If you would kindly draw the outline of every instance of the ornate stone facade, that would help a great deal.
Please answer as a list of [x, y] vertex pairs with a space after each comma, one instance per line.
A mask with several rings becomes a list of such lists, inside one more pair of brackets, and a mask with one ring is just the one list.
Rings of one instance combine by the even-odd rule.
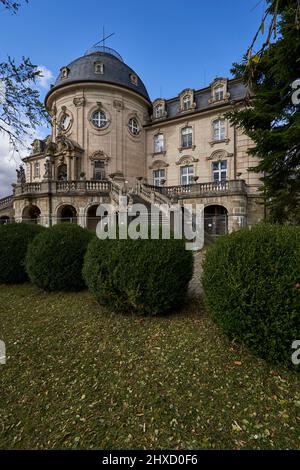
[[259, 175], [249, 172], [248, 167], [255, 165], [255, 160], [249, 157], [247, 151], [251, 145], [250, 141], [239, 129], [233, 128], [224, 116], [233, 106], [242, 106], [247, 91], [239, 80], [216, 79], [209, 87], [199, 90], [186, 89], [175, 98], [167, 100], [160, 98], [151, 103], [147, 91], [139, 77], [128, 67], [113, 50], [92, 51], [63, 68], [55, 84], [48, 93], [45, 103], [52, 120], [51, 134], [46, 140], [34, 140], [31, 154], [24, 158], [26, 181], [19, 179], [15, 185], [13, 199], [0, 200], [0, 217], [13, 218], [18, 221], [34, 219], [47, 226], [63, 220], [72, 220], [84, 226], [92, 227], [98, 205], [102, 202], [116, 201], [118, 192], [136, 195], [147, 202], [148, 191], [174, 201], [206, 204], [207, 230], [213, 232], [229, 231], [259, 222], [264, 216], [264, 207], [260, 203], [258, 193]]

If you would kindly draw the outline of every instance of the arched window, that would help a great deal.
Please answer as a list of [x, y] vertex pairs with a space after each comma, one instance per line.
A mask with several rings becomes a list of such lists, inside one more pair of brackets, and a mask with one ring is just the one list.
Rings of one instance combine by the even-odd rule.
[[92, 122], [95, 127], [100, 128], [104, 128], [107, 124], [107, 118], [106, 114], [102, 111], [95, 111], [92, 115]]
[[225, 140], [226, 136], [226, 132], [225, 121], [224, 119], [219, 119], [213, 122], [213, 140], [216, 141], [220, 141]]
[[160, 133], [154, 136], [154, 153], [160, 153], [164, 151], [164, 134]]
[[181, 144], [182, 148], [188, 148], [192, 147], [193, 143], [193, 132], [192, 127], [186, 127], [181, 130]]

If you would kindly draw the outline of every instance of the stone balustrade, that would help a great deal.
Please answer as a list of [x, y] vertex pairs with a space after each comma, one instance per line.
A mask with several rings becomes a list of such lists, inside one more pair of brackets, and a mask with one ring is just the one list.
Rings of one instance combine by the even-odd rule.
[[77, 181], [45, 181], [38, 183], [29, 183], [17, 184], [15, 185], [14, 196], [16, 197], [26, 195], [39, 195], [43, 194], [78, 193], [109, 193], [111, 188], [111, 181], [83, 180], [79, 180]]
[[201, 183], [197, 183], [189, 185], [167, 186], [153, 186], [144, 184], [143, 186], [149, 191], [153, 191], [158, 192], [170, 198], [176, 198], [180, 197], [184, 198], [189, 197], [201, 197], [214, 195], [218, 194], [222, 195], [235, 194], [235, 193], [244, 194], [246, 193], [246, 184], [244, 180], [229, 180], [227, 181], [215, 182]]
[[1, 199], [0, 200], [0, 209], [5, 209], [13, 204], [13, 197], [12, 195], [10, 196], [5, 197]]

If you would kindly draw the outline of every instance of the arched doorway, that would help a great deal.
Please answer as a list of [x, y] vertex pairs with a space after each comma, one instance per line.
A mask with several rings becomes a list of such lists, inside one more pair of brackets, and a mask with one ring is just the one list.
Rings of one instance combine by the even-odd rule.
[[41, 212], [38, 206], [34, 205], [29, 205], [24, 208], [22, 215], [22, 220], [23, 222], [34, 223], [38, 223], [40, 222]]
[[98, 223], [101, 219], [101, 217], [97, 216], [96, 213], [99, 206], [100, 205], [97, 204], [90, 206], [87, 211], [87, 215], [86, 226], [88, 230], [95, 231]]
[[77, 212], [75, 208], [71, 205], [64, 205], [59, 208], [57, 212], [57, 222], [60, 223], [66, 222], [69, 223], [77, 223]]
[[3, 216], [1, 216], [0, 219], [0, 225], [8, 224], [10, 221], [10, 217], [5, 215]]
[[60, 181], [66, 181], [67, 179], [67, 165], [65, 164], [61, 164], [57, 169], [57, 180]]
[[220, 205], [209, 205], [204, 210], [204, 226], [206, 241], [213, 240], [217, 239], [219, 236], [224, 235], [228, 233], [228, 212], [226, 208]]

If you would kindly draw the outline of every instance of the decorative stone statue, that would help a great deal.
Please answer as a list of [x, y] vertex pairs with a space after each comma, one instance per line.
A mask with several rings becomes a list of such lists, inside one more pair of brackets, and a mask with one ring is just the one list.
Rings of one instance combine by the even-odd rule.
[[52, 168], [51, 161], [50, 157], [46, 157], [44, 166], [45, 168], [45, 173], [43, 177], [46, 180], [51, 180], [52, 178]]
[[17, 175], [17, 183], [22, 184], [26, 182], [26, 179], [24, 167], [21, 165], [20, 164], [19, 169], [16, 169]]

